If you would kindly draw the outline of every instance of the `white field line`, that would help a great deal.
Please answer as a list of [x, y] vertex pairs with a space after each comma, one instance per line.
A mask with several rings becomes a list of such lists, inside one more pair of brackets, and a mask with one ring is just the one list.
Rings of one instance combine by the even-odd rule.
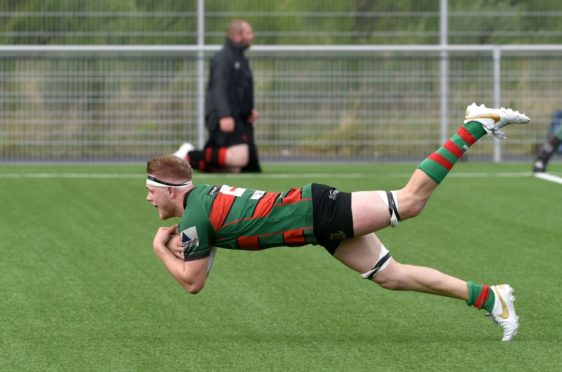
[[[110, 179], [142, 179], [146, 177], [144, 174], [132, 173], [31, 173], [0, 173], [0, 180], [5, 179]], [[347, 179], [376, 178], [401, 178], [408, 179], [412, 173], [375, 173], [307, 173], [306, 178], [319, 178], [323, 179], [328, 178], [336, 179], [340, 178]], [[250, 178], [281, 179], [297, 179], [302, 178], [302, 175], [291, 173], [266, 173], [262, 174], [195, 174], [193, 178], [202, 180], [219, 178], [246, 179]], [[532, 172], [452, 172], [447, 177], [476, 178], [523, 178], [531, 176]], [[560, 180], [562, 179], [556, 176], [550, 175], [550, 177]]]
[[546, 173], [536, 173], [533, 175], [537, 178], [545, 180], [551, 182], [562, 184], [562, 177], [557, 176], [552, 174]]

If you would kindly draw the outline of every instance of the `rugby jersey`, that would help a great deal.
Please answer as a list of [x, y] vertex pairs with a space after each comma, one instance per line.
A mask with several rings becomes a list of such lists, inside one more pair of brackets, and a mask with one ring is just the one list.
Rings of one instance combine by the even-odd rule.
[[230, 249], [257, 250], [280, 246], [299, 246], [316, 243], [313, 231], [313, 210], [311, 184], [297, 188], [293, 188], [283, 193], [233, 187], [226, 185], [218, 186], [198, 185], [187, 193], [184, 202], [185, 211], [178, 225], [184, 247], [184, 259], [188, 261], [209, 256], [212, 246]]

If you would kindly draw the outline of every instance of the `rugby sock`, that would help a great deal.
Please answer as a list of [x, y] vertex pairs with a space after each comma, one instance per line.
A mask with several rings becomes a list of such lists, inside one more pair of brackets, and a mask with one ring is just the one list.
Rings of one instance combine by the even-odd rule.
[[205, 155], [205, 162], [208, 164], [220, 167], [224, 167], [226, 163], [226, 155], [227, 147], [208, 147], [204, 149]]
[[495, 300], [495, 295], [493, 291], [488, 285], [479, 285], [472, 282], [468, 280], [467, 285], [469, 294], [469, 298], [467, 301], [467, 305], [476, 307], [478, 310], [483, 308], [490, 313], [492, 313]]
[[187, 157], [188, 161], [192, 168], [197, 170], [204, 171], [206, 170], [205, 155], [204, 151], [198, 150], [193, 150], [188, 153]]
[[203, 172], [210, 172], [219, 170], [225, 167], [226, 159], [226, 147], [207, 147], [203, 150], [196, 150], [188, 152], [188, 160], [192, 168], [199, 170]]
[[487, 133], [479, 122], [472, 121], [465, 124], [447, 141], [436, 151], [420, 163], [418, 168], [427, 174], [430, 178], [439, 184], [445, 178], [456, 162], [473, 143]]

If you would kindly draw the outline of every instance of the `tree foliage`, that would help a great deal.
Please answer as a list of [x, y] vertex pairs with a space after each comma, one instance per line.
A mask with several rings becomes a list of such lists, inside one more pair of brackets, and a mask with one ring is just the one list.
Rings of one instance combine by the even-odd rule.
[[[251, 0], [205, 0], [205, 43], [210, 44], [222, 44], [226, 23], [235, 18], [248, 19], [255, 28], [258, 44], [435, 44], [439, 42], [439, 0], [332, 0], [283, 0], [273, 1]], [[197, 29], [197, 1], [193, 0], [98, 0], [94, 2], [67, 0], [3, 0], [0, 4], [0, 43], [5, 44], [195, 44]], [[562, 33], [562, 3], [557, 0], [528, 1], [522, 0], [448, 0], [449, 44], [557, 43]]]

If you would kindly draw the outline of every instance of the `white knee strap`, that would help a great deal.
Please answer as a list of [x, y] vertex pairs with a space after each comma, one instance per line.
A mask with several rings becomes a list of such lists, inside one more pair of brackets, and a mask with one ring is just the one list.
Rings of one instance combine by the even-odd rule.
[[391, 227], [396, 227], [400, 220], [400, 216], [398, 212], [398, 199], [396, 191], [377, 191], [380, 197], [388, 208], [390, 216], [390, 223]]
[[371, 279], [379, 272], [383, 270], [387, 267], [390, 262], [391, 255], [384, 245], [381, 242], [381, 247], [379, 257], [373, 268], [365, 273], [361, 274], [362, 278], [367, 279]]

